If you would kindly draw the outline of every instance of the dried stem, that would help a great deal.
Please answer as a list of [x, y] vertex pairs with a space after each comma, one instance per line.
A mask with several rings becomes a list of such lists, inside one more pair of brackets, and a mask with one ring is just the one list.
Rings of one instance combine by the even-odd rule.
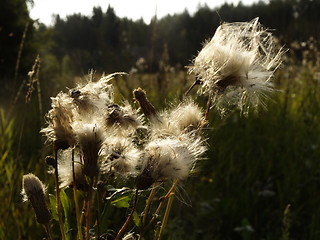
[[74, 159], [74, 149], [72, 149], [72, 164], [73, 182], [73, 186], [74, 200], [75, 204], [76, 218], [77, 224], [78, 238], [79, 240], [83, 240], [82, 229], [82, 227], [80, 219], [79, 207], [78, 198], [76, 182], [75, 177]]
[[143, 226], [146, 220], [148, 212], [149, 209], [152, 201], [154, 197], [156, 189], [157, 188], [153, 187], [148, 198], [146, 202], [146, 205], [143, 211], [143, 213], [142, 226]]
[[170, 194], [166, 209], [163, 219], [161, 227], [159, 233], [157, 240], [161, 240], [161, 237], [166, 226], [169, 216], [171, 209], [172, 204], [174, 197], [174, 189]]
[[155, 212], [154, 215], [146, 227], [144, 232], [145, 232], [150, 228], [153, 223], [158, 217], [159, 213], [163, 206], [166, 200], [170, 197], [172, 192], [174, 192], [176, 186], [178, 182], [178, 180], [176, 180], [173, 184], [172, 186], [164, 197], [162, 197], [161, 201], [158, 206], [158, 207]]
[[125, 222], [117, 234], [116, 238], [115, 239], [115, 240], [119, 240], [121, 236], [124, 232], [126, 228], [133, 218], [133, 215], [136, 209], [138, 201], [138, 194], [139, 190], [137, 189], [136, 188], [135, 197], [134, 204], [132, 209], [130, 213]]
[[65, 232], [63, 224], [62, 213], [61, 204], [60, 193], [58, 173], [58, 158], [57, 156], [58, 150], [56, 147], [54, 150], [54, 156], [56, 165], [55, 168], [55, 178], [56, 196], [56, 206], [58, 213], [59, 225], [62, 237], [62, 240], [64, 240], [66, 239]]
[[154, 197], [156, 189], [157, 188], [153, 187], [146, 202], [146, 205], [143, 211], [143, 216], [141, 224], [142, 226], [138, 240], [142, 239], [144, 233], [144, 229], [143, 228], [147, 217], [148, 211], [150, 207], [152, 201]]
[[86, 239], [88, 240], [90, 239], [90, 235], [89, 231], [91, 227], [91, 223], [92, 207], [92, 193], [93, 189], [94, 177], [90, 177], [90, 181], [89, 186], [87, 198], [87, 204], [86, 221]]
[[201, 81], [200, 80], [196, 80], [193, 84], [187, 91], [185, 94], [187, 96], [190, 92], [196, 85], [200, 85], [201, 83]]

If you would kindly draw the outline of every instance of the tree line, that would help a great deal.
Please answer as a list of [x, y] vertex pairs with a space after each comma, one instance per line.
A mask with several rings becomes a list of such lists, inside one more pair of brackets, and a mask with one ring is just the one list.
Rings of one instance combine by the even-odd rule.
[[[294, 41], [305, 41], [312, 36], [318, 39], [320, 31], [320, 23], [318, 13], [320, 9], [320, 0], [301, 1], [297, 0], [278, 0], [260, 1], [249, 6], [240, 3], [236, 5], [226, 3], [216, 8], [212, 9], [205, 5], [200, 7], [193, 15], [186, 10], [181, 14], [168, 15], [158, 20], [156, 15], [148, 25], [142, 19], [137, 21], [119, 17], [110, 5], [105, 12], [99, 7], [93, 8], [92, 16], [86, 16], [79, 14], [74, 14], [62, 19], [57, 15], [54, 20], [53, 26], [46, 26], [29, 17], [27, 4], [32, 4], [32, 0], [3, 0], [0, 12], [0, 77], [2, 81], [11, 79], [18, 67], [19, 74], [26, 74], [37, 54], [48, 61], [43, 63], [48, 71], [69, 71], [79, 74], [85, 73], [92, 68], [100, 72], [128, 71], [135, 69], [151, 72], [162, 70], [164, 64], [180, 69], [187, 65], [200, 48], [204, 41], [211, 37], [221, 22], [248, 21], [258, 16], [261, 23], [270, 29], [274, 29], [274, 34], [279, 38], [280, 44], [287, 44]], [[17, 65], [17, 59], [21, 51], [20, 61]]]

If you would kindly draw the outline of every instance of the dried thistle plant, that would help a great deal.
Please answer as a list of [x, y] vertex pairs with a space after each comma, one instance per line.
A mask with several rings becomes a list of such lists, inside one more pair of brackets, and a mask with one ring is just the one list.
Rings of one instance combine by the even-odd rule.
[[258, 21], [258, 17], [249, 22], [225, 23], [219, 26], [211, 40], [205, 43], [202, 49], [194, 60], [192, 66], [189, 67], [189, 73], [194, 73], [200, 85], [199, 93], [209, 95], [215, 107], [223, 114], [232, 106], [239, 108], [244, 113], [248, 113], [250, 107], [256, 108], [260, 105], [264, 106], [264, 100], [273, 90], [273, 85], [271, 79], [275, 70], [279, 67], [284, 50], [277, 49], [275, 40], [270, 32], [265, 29]]

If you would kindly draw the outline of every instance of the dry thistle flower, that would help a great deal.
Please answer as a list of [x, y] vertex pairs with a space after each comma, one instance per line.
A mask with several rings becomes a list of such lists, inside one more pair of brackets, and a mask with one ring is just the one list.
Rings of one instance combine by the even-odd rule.
[[73, 179], [72, 158], [72, 151], [73, 150], [69, 149], [68, 150], [61, 152], [59, 157], [58, 166], [59, 172], [60, 188], [68, 187], [73, 187], [74, 185], [74, 181], [77, 188], [77, 189], [86, 190], [88, 186], [88, 185], [83, 172], [83, 163], [79, 162], [81, 161], [79, 154], [74, 149], [74, 177]]
[[190, 99], [184, 101], [176, 106], [160, 114], [160, 122], [151, 122], [154, 124], [151, 126], [154, 135], [158, 135], [158, 136], [171, 134], [178, 136], [185, 133], [190, 132], [199, 128], [200, 124], [204, 117], [204, 113], [202, 109]]
[[135, 148], [132, 142], [131, 138], [127, 137], [117, 136], [109, 136], [104, 143], [104, 149], [101, 155], [105, 155], [104, 161], [101, 165], [101, 170], [107, 173], [113, 171], [125, 175], [134, 175], [136, 172], [136, 168], [138, 164], [141, 154], [139, 150]]
[[125, 129], [130, 127], [137, 128], [140, 124], [141, 126], [141, 118], [137, 113], [137, 112], [133, 110], [130, 104], [126, 101], [123, 107], [116, 104], [112, 104], [108, 106], [108, 110], [106, 118], [106, 123], [107, 127], [118, 126]]
[[246, 114], [250, 106], [256, 107], [264, 104], [263, 99], [267, 97], [273, 89], [273, 85], [271, 79], [275, 70], [279, 67], [283, 53], [282, 49], [276, 50], [275, 42], [271, 33], [266, 30], [258, 21], [258, 17], [249, 22], [231, 23], [224, 23], [217, 29], [212, 39], [206, 43], [193, 62], [193, 64], [189, 69], [189, 73], [194, 73], [201, 86], [199, 93], [208, 94], [212, 99], [214, 104], [222, 114], [226, 110], [224, 105], [235, 105]]
[[84, 164], [83, 169], [83, 173], [88, 176], [91, 177], [97, 176], [99, 172], [98, 159], [101, 149], [104, 137], [101, 127], [96, 123], [89, 123], [77, 122], [73, 125], [75, 130], [83, 159]]
[[206, 148], [204, 147], [203, 142], [200, 138], [193, 138], [191, 139], [186, 136], [182, 136], [179, 138], [167, 138], [154, 140], [148, 143], [145, 149], [145, 153], [143, 159], [143, 164], [141, 172], [136, 179], [136, 184], [138, 189], [146, 189], [156, 182], [169, 180], [182, 179], [188, 176], [192, 169], [194, 169], [196, 161], [200, 159], [201, 155], [205, 152]]
[[42, 182], [34, 175], [30, 173], [28, 174], [23, 176], [22, 183], [22, 190], [21, 194], [23, 195], [23, 201], [25, 201], [29, 200], [35, 212], [37, 221], [41, 224], [48, 224], [51, 218], [51, 215], [47, 207], [47, 205], [45, 201], [45, 193], [46, 189]]
[[93, 72], [88, 75], [88, 81], [84, 84], [80, 85], [75, 88], [70, 90], [69, 94], [78, 108], [78, 112], [82, 117], [88, 115], [95, 113], [101, 113], [100, 111], [113, 102], [113, 90], [112, 85], [108, 83], [115, 75], [120, 73], [111, 74], [101, 78], [99, 81], [95, 82], [92, 81], [93, 77]]
[[71, 125], [74, 116], [73, 111], [74, 106], [72, 103], [72, 99], [66, 94], [61, 92], [55, 97], [51, 97], [52, 103], [51, 102], [52, 109], [48, 113], [46, 117], [47, 118], [48, 126], [40, 131], [42, 133], [47, 136], [48, 140], [54, 143], [56, 149], [66, 149], [71, 146], [75, 145], [75, 135], [73, 129]]

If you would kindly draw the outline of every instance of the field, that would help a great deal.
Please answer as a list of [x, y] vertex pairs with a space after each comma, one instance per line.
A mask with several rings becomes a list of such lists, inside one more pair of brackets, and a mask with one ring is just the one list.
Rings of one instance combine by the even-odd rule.
[[[167, 226], [164, 232], [164, 239], [225, 239], [261, 240], [320, 239], [320, 210], [319, 206], [320, 166], [320, 154], [319, 145], [320, 125], [319, 52], [315, 49], [306, 49], [302, 58], [296, 58], [292, 51], [287, 52], [286, 58], [274, 79], [276, 90], [269, 98], [266, 109], [261, 109], [258, 113], [250, 112], [248, 116], [243, 116], [237, 111], [232, 112], [222, 120], [217, 112], [211, 111], [204, 133], [208, 140], [209, 149], [204, 159], [198, 163], [197, 171], [188, 179], [180, 182], [177, 187]], [[45, 231], [36, 221], [30, 204], [24, 203], [20, 194], [22, 176], [30, 172], [38, 176], [48, 187], [47, 193], [54, 194], [54, 176], [47, 173], [48, 168], [44, 159], [52, 150], [38, 131], [46, 125], [44, 115], [49, 110], [50, 98], [66, 87], [72, 87], [82, 76], [70, 76], [55, 83], [55, 87], [40, 73], [39, 86], [33, 95], [29, 104], [24, 101], [26, 92], [16, 90], [17, 100], [13, 105], [7, 105], [8, 100], [3, 100], [0, 109], [0, 180], [2, 188], [0, 195], [1, 202], [0, 239], [39, 239], [45, 237]], [[193, 80], [185, 71], [177, 71], [173, 70], [152, 74], [150, 73], [133, 73], [127, 76], [115, 78], [112, 83], [115, 87], [116, 101], [120, 103], [123, 98], [132, 99], [132, 91], [139, 86], [145, 89], [150, 100], [158, 111], [180, 101]], [[119, 229], [129, 213], [129, 208], [119, 208], [109, 205], [109, 212], [104, 216], [102, 228]], [[65, 214], [70, 217], [68, 224], [71, 238], [75, 233], [73, 205], [70, 201]], [[54, 220], [52, 237], [59, 240], [59, 226]], [[196, 88], [190, 94], [195, 97], [198, 103], [205, 108], [206, 99], [195, 96]], [[170, 188], [170, 184], [164, 184], [158, 189], [159, 196]], [[109, 183], [120, 189], [125, 180]], [[137, 208], [142, 212], [144, 203], [142, 199]], [[73, 192], [66, 189], [65, 194], [70, 197]], [[137, 103], [130, 102], [133, 106], [138, 107]], [[146, 193], [141, 197], [147, 199]]]

